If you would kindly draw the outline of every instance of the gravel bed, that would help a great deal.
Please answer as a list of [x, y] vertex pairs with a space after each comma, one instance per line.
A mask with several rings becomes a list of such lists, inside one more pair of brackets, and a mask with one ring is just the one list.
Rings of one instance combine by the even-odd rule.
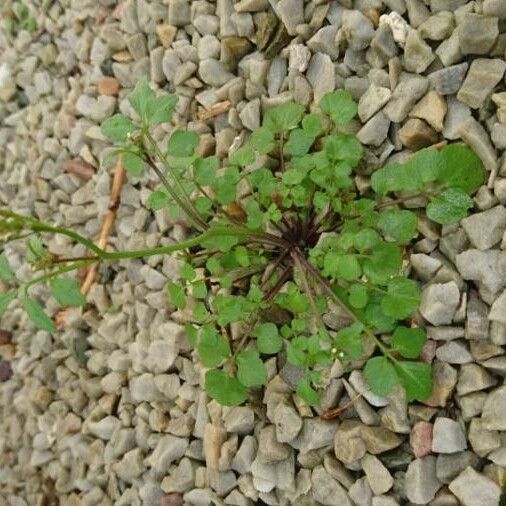
[[[264, 110], [293, 99], [311, 108], [325, 92], [339, 88], [349, 90], [359, 104], [359, 117], [352, 126], [366, 149], [371, 168], [441, 141], [464, 141], [480, 156], [488, 172], [488, 182], [476, 193], [474, 213], [456, 226], [440, 228], [420, 219], [420, 235], [411, 252], [411, 272], [424, 285], [419, 318], [429, 331], [423, 359], [433, 362], [435, 389], [429, 401], [407, 405], [402, 390], [384, 399], [367, 391], [360, 369], [345, 374], [337, 366], [317, 411], [310, 410], [293, 392], [296, 371], [271, 360], [269, 384], [252, 405], [225, 409], [207, 398], [201, 387], [202, 372], [185, 337], [181, 316], [170, 306], [164, 290], [165, 282], [178, 278], [178, 259], [160, 257], [101, 266], [84, 310], [68, 312], [62, 330], [52, 334], [34, 329], [15, 303], [2, 318], [0, 334], [0, 506], [67, 506], [269, 505], [390, 506], [412, 504], [439, 506], [498, 506], [506, 479], [506, 233], [506, 2], [502, 0], [216, 0], [27, 0], [38, 27], [31, 33], [19, 26], [11, 37], [4, 27], [12, 1], [2, 0], [4, 24], [0, 31], [0, 205], [70, 227], [87, 236], [96, 238], [108, 203], [112, 169], [100, 163], [108, 146], [97, 125], [115, 111], [132, 112], [125, 97], [137, 81], [148, 74], [154, 87], [179, 94], [176, 123], [202, 134], [201, 153], [224, 156], [259, 124]], [[111, 245], [116, 249], [137, 248], [184, 239], [186, 227], [172, 222], [164, 211], [151, 212], [146, 204], [153, 178], [146, 174], [125, 184]], [[5, 248], [10, 263], [23, 280], [31, 276], [20, 244]], [[339, 420], [323, 421], [317, 415], [331, 407], [345, 404], [358, 393], [364, 394]], [[60, 237], [49, 242], [51, 252], [79, 256], [84, 251]], [[44, 286], [34, 291], [52, 312], [55, 308]], [[206, 113], [218, 104], [224, 112], [206, 119]], [[156, 138], [163, 139], [169, 131], [160, 127]]]

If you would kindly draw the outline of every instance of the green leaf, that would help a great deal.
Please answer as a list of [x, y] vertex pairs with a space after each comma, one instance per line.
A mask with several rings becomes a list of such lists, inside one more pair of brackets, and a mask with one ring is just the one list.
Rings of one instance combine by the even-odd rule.
[[378, 233], [374, 230], [370, 228], [364, 228], [356, 233], [353, 238], [353, 244], [356, 249], [360, 252], [364, 252], [372, 249], [382, 240]]
[[184, 326], [187, 339], [189, 343], [192, 347], [196, 348], [198, 344], [198, 329], [191, 324], [189, 323]]
[[420, 301], [420, 293], [417, 283], [413, 280], [401, 277], [397, 277], [389, 280], [387, 293], [382, 300], [381, 304], [382, 308], [386, 315], [390, 316], [397, 319], [403, 319], [411, 315], [418, 308]]
[[17, 296], [17, 291], [13, 290], [8, 292], [7, 292], [0, 295], [0, 316], [4, 313], [9, 305]]
[[263, 222], [263, 214], [257, 201], [255, 200], [250, 200], [246, 203], [245, 207], [247, 218], [246, 226], [251, 229], [256, 229], [260, 228]]
[[111, 117], [103, 121], [100, 128], [103, 135], [114, 142], [126, 142], [129, 134], [134, 130], [134, 123], [127, 117], [122, 114], [116, 114]]
[[55, 327], [54, 323], [48, 315], [44, 311], [40, 304], [35, 300], [28, 297], [24, 299], [24, 308], [26, 312], [30, 319], [37, 328], [50, 332], [54, 331]]
[[226, 406], [233, 406], [241, 404], [247, 400], [247, 390], [237, 379], [232, 377], [220, 370], [213, 369], [206, 372], [205, 379], [205, 389], [208, 395], [219, 403]]
[[206, 158], [197, 158], [194, 162], [195, 178], [198, 183], [204, 186], [208, 186], [212, 184], [216, 178], [216, 172], [219, 166], [219, 159], [215, 156], [211, 156]]
[[27, 241], [27, 258], [29, 262], [31, 262], [48, 256], [48, 253], [45, 248], [43, 244], [38, 236], [31, 236]]
[[277, 326], [273, 323], [268, 322], [259, 325], [255, 331], [255, 335], [257, 339], [257, 346], [260, 353], [269, 354], [276, 354], [281, 350], [282, 346], [282, 341], [280, 336], [278, 330]]
[[434, 198], [428, 205], [426, 211], [428, 218], [437, 223], [445, 225], [456, 222], [468, 215], [468, 210], [472, 208], [474, 203], [471, 197], [461, 188], [456, 187], [454, 188], [449, 188]]
[[416, 170], [412, 170], [408, 164], [403, 164], [391, 163], [386, 166], [374, 172], [371, 177], [371, 185], [373, 190], [378, 194], [383, 195], [389, 192], [403, 191], [410, 192], [414, 192], [421, 189], [423, 182], [420, 175]]
[[371, 282], [378, 284], [386, 283], [389, 279], [398, 273], [402, 265], [402, 259], [399, 247], [393, 244], [383, 242], [375, 246], [371, 255], [364, 260], [362, 265], [364, 273]]
[[77, 307], [83, 305], [86, 301], [86, 297], [81, 293], [79, 281], [75, 279], [52, 279], [50, 282], [50, 286], [54, 297], [61, 306], [66, 306]]
[[349, 302], [352, 307], [359, 309], [363, 308], [367, 305], [368, 299], [368, 292], [367, 288], [359, 284], [352, 284], [349, 289]]
[[399, 378], [402, 385], [406, 391], [407, 401], [410, 402], [414, 400], [418, 400], [422, 401], [427, 399], [432, 394], [432, 371], [429, 364], [420, 362], [404, 361], [396, 361], [394, 364], [395, 370]]
[[385, 314], [381, 302], [383, 298], [379, 295], [373, 295], [370, 299], [364, 310], [365, 323], [369, 326], [376, 329], [381, 332], [388, 332], [392, 331], [396, 323], [396, 319], [390, 316]]
[[153, 103], [150, 107], [150, 114], [149, 121], [150, 125], [155, 125], [163, 123], [167, 123], [171, 121], [174, 110], [178, 100], [178, 96], [169, 94], [154, 98]]
[[305, 378], [301, 379], [297, 385], [296, 390], [297, 395], [307, 404], [311, 406], [317, 405], [320, 399], [320, 395], [312, 387], [309, 378]]
[[199, 358], [203, 365], [207, 367], [216, 367], [225, 359], [230, 356], [230, 349], [228, 341], [211, 326], [206, 325], [202, 329], [197, 348]]
[[263, 126], [252, 132], [252, 133], [249, 139], [249, 142], [253, 148], [261, 154], [267, 154], [271, 152], [276, 145], [273, 132], [267, 127]]
[[182, 311], [186, 306], [186, 297], [184, 291], [180, 286], [173, 282], [167, 282], [167, 288], [172, 304]]
[[387, 396], [395, 385], [399, 384], [399, 378], [393, 365], [386, 357], [380, 356], [382, 357], [373, 357], [368, 360], [364, 368], [364, 376], [373, 393], [382, 396]]
[[155, 98], [156, 98], [154, 93], [150, 87], [147, 78], [143, 77], [136, 85], [133, 91], [128, 97], [128, 99], [133, 108], [144, 122], [149, 124], [149, 119], [156, 110], [154, 106]]
[[433, 147], [420, 150], [411, 156], [411, 157], [404, 165], [405, 168], [408, 174], [410, 173], [415, 174], [416, 180], [422, 183], [429, 183], [437, 180], [438, 174], [441, 164], [441, 151]]
[[485, 172], [483, 164], [479, 158], [469, 147], [459, 144], [453, 144], [447, 146], [441, 150], [441, 158], [437, 178], [439, 182], [443, 183], [448, 187], [454, 187], [462, 189], [466, 193], [471, 193], [483, 184], [485, 177]]
[[297, 128], [290, 132], [289, 138], [284, 147], [285, 152], [292, 156], [302, 156], [308, 153], [314, 141], [314, 137], [311, 137], [304, 129]]
[[218, 250], [222, 252], [228, 252], [239, 242], [238, 238], [234, 236], [230, 236], [220, 235], [221, 236], [211, 237], [201, 242], [203, 247], [209, 250]]
[[127, 151], [122, 153], [122, 162], [124, 167], [132, 176], [137, 177], [141, 174], [145, 164], [144, 160], [135, 153], [131, 151]]
[[171, 202], [171, 198], [163, 190], [158, 190], [151, 193], [148, 198], [147, 204], [151, 209], [155, 210], [159, 210], [164, 208], [168, 206]]
[[275, 133], [285, 132], [294, 128], [298, 125], [301, 120], [305, 110], [304, 106], [291, 102], [290, 102], [276, 106], [270, 109], [264, 114], [263, 125]]
[[255, 387], [267, 384], [267, 372], [264, 364], [256, 350], [246, 350], [239, 353], [236, 360], [238, 369], [237, 374], [238, 379], [245, 387]]
[[351, 95], [348, 91], [342, 90], [326, 93], [321, 99], [319, 103], [320, 109], [330, 117], [336, 124], [344, 125], [354, 118], [357, 113], [358, 108]]
[[196, 275], [195, 269], [188, 263], [185, 262], [181, 267], [180, 270], [180, 275], [182, 279], [189, 282], [193, 281], [195, 279]]
[[314, 140], [322, 131], [322, 127], [323, 119], [321, 114], [317, 113], [312, 113], [305, 115], [302, 121], [302, 127], [307, 136], [312, 137]]
[[336, 133], [325, 138], [324, 147], [326, 153], [329, 159], [336, 161], [346, 161], [351, 167], [355, 167], [363, 156], [363, 148], [362, 146], [355, 136], [346, 134]]
[[424, 330], [420, 328], [409, 328], [402, 326], [398, 326], [393, 333], [391, 343], [394, 350], [400, 353], [403, 357], [412, 359], [417, 358], [420, 354], [426, 341], [426, 334]]
[[361, 337], [364, 327], [363, 323], [356, 322], [351, 325], [340, 330], [336, 334], [334, 340], [336, 348], [344, 354], [343, 359], [346, 360], [358, 360], [363, 357], [364, 353]]
[[410, 242], [417, 233], [417, 226], [418, 220], [416, 214], [407, 210], [401, 210], [391, 209], [381, 213], [378, 222], [378, 226], [384, 235], [389, 237], [402, 244], [406, 244]]
[[198, 134], [194, 132], [177, 129], [171, 135], [168, 142], [168, 151], [171, 156], [178, 157], [189, 157], [193, 154], [199, 143], [200, 139]]
[[3, 253], [1, 254], [0, 255], [0, 279], [1, 279], [5, 281], [15, 281], [15, 277], [13, 272], [11, 269], [7, 259], [4, 253]]
[[342, 254], [334, 251], [331, 251], [325, 255], [324, 262], [324, 274], [327, 276], [331, 276], [337, 279], [341, 279], [349, 281], [355, 280], [361, 276], [362, 270], [359, 262], [355, 255], [347, 254]]
[[242, 167], [252, 164], [255, 160], [255, 154], [253, 150], [250, 146], [243, 146], [230, 154], [229, 159], [230, 163], [234, 165], [238, 165]]

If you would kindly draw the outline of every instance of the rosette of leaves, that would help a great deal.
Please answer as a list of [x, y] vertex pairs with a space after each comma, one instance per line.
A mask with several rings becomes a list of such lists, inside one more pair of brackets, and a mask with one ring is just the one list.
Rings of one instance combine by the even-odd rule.
[[427, 399], [432, 389], [430, 365], [418, 359], [426, 339], [424, 329], [416, 327], [414, 317], [420, 301], [419, 283], [405, 276], [406, 253], [418, 234], [418, 221], [423, 216], [443, 226], [460, 221], [474, 205], [470, 196], [484, 181], [482, 162], [468, 147], [459, 144], [421, 150], [402, 163], [391, 163], [374, 171], [366, 188], [363, 182], [370, 170], [363, 161], [364, 149], [349, 128], [358, 108], [347, 91], [327, 93], [312, 113], [297, 103], [286, 103], [266, 110], [261, 127], [225, 159], [199, 155], [199, 135], [193, 131], [174, 127], [163, 144], [154, 140], [152, 127], [170, 122], [177, 100], [173, 95], [156, 96], [144, 79], [128, 98], [137, 115], [133, 119], [119, 113], [102, 123], [102, 133], [117, 144], [114, 153], [120, 153], [127, 170], [136, 178], [146, 169], [156, 174], [161, 184], [149, 197], [149, 206], [154, 210], [165, 208], [175, 217], [186, 221], [196, 233], [186, 242], [148, 251], [107, 253], [94, 251], [100, 261], [180, 251], [182, 262], [178, 280], [169, 282], [166, 289], [172, 305], [187, 319], [186, 335], [205, 371], [206, 393], [226, 406], [244, 403], [252, 391], [266, 384], [272, 371], [265, 362], [276, 356], [279, 367], [286, 363], [299, 367], [302, 376], [295, 390], [310, 406], [319, 403], [319, 388], [326, 383], [332, 364], [338, 359], [345, 365], [362, 366], [371, 390], [380, 395], [387, 395], [395, 385], [402, 385], [409, 401]]

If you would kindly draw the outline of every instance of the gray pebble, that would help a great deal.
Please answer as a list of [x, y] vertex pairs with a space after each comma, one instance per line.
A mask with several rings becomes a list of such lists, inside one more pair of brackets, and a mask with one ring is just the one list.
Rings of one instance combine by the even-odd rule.
[[493, 17], [470, 13], [466, 13], [460, 17], [457, 29], [459, 40], [459, 44], [462, 54], [486, 54], [490, 51], [496, 40], [499, 34], [498, 19]]
[[452, 364], [465, 364], [471, 362], [473, 359], [467, 347], [464, 343], [457, 341], [451, 341], [437, 348], [436, 353], [436, 357], [440, 360]]
[[377, 146], [380, 146], [385, 140], [387, 138], [390, 125], [390, 120], [383, 111], [380, 111], [370, 119], [357, 134], [357, 137], [362, 144]]
[[420, 312], [427, 321], [434, 325], [450, 324], [452, 321], [460, 300], [460, 293], [457, 284], [453, 281], [441, 284], [432, 284], [423, 289], [421, 296], [420, 308]]
[[469, 71], [457, 96], [458, 99], [473, 108], [480, 108], [484, 103], [486, 99], [492, 92], [494, 88], [501, 80], [506, 70], [506, 62], [499, 59], [475, 59], [471, 65]]
[[335, 74], [334, 65], [329, 55], [321, 53], [315, 53], [310, 61], [306, 74], [307, 79], [313, 88], [315, 102], [318, 102], [320, 99], [326, 92], [333, 91], [335, 87]]
[[495, 482], [479, 473], [471, 467], [467, 467], [462, 473], [449, 484], [449, 489], [461, 502], [463, 506], [474, 506], [479, 504], [481, 506], [498, 506], [501, 493], [500, 487]]
[[454, 17], [451, 11], [442, 11], [430, 17], [421, 24], [418, 28], [418, 30], [422, 38], [431, 40], [440, 41], [449, 37], [454, 29]]
[[389, 100], [392, 94], [390, 89], [377, 86], [372, 84], [360, 99], [358, 105], [358, 113], [360, 120], [364, 123], [380, 110]]
[[353, 49], [359, 50], [366, 49], [371, 42], [374, 36], [374, 28], [372, 23], [365, 15], [358, 11], [352, 10], [345, 10], [342, 16], [342, 31], [348, 42], [349, 46]]
[[506, 19], [506, 3], [501, 0], [484, 0], [483, 5], [483, 14], [490, 16], [495, 16], [501, 19]]
[[169, 4], [168, 21], [169, 24], [175, 26], [184, 26], [190, 23], [191, 19], [190, 2], [187, 0], [170, 0]]
[[465, 450], [467, 447], [466, 436], [461, 424], [458, 422], [446, 417], [439, 417], [435, 419], [433, 428], [432, 451], [436, 453], [456, 453]]
[[490, 393], [486, 401], [483, 409], [482, 418], [484, 428], [491, 430], [498, 430], [502, 431], [506, 430], [506, 418], [503, 416], [506, 411], [506, 386], [501, 386]]
[[281, 0], [276, 4], [276, 9], [278, 14], [286, 28], [288, 34], [293, 36], [297, 34], [296, 27], [304, 22], [304, 9], [303, 0]]
[[506, 230], [506, 207], [500, 205], [483, 212], [474, 214], [462, 220], [462, 225], [472, 245], [481, 250], [486, 250], [493, 247], [501, 240], [503, 235]]
[[428, 87], [428, 82], [427, 78], [413, 74], [403, 74], [398, 84], [394, 90], [391, 99], [384, 109], [385, 114], [392, 122], [399, 123], [404, 120], [414, 105], [425, 93]]
[[367, 453], [361, 460], [360, 462], [368, 480], [370, 486], [375, 495], [380, 495], [386, 493], [393, 485], [394, 481], [390, 473], [380, 460], [376, 457]]
[[353, 506], [346, 491], [322, 466], [318, 466], [313, 470], [311, 478], [312, 482], [312, 498], [319, 503], [325, 506], [332, 506], [336, 504], [344, 506]]
[[496, 293], [506, 285], [506, 253], [496, 250], [481, 251], [477, 249], [469, 249], [456, 256], [456, 266], [463, 279], [477, 281], [480, 289], [483, 288], [492, 293]]
[[229, 72], [222, 63], [214, 59], [210, 58], [205, 60], [200, 61], [199, 68], [199, 75], [205, 83], [214, 86], [220, 86], [224, 84], [228, 81], [234, 78], [234, 75]]
[[436, 458], [433, 456], [427, 456], [420, 459], [416, 459], [410, 463], [407, 469], [404, 488], [407, 498], [415, 504], [425, 504], [431, 501], [441, 486], [441, 484], [437, 478], [436, 473]]
[[475, 467], [479, 462], [479, 458], [475, 454], [470, 451], [464, 451], [451, 454], [441, 454], [437, 456], [436, 469], [437, 478], [444, 484], [448, 484], [469, 466]]
[[404, 52], [404, 65], [406, 70], [419, 74], [425, 71], [435, 58], [431, 47], [424, 41], [419, 32], [415, 30], [411, 30], [407, 37]]
[[488, 133], [482, 125], [472, 117], [469, 117], [461, 124], [458, 130], [460, 136], [469, 147], [476, 153], [483, 163], [485, 169], [493, 174], [495, 174], [498, 167], [498, 162], [495, 150], [491, 143]]
[[462, 63], [462, 64], [451, 66], [431, 73], [428, 77], [432, 86], [441, 95], [452, 95], [458, 92], [465, 76], [469, 65], [468, 63]]

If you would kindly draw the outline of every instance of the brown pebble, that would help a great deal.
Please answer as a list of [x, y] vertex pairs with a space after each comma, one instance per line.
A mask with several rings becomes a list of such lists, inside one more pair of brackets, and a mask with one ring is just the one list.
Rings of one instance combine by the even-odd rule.
[[75, 158], [75, 159], [67, 161], [63, 163], [63, 170], [64, 170], [79, 177], [84, 180], [88, 180], [92, 178], [95, 173], [95, 168], [80, 158]]
[[12, 333], [6, 330], [0, 329], [0, 345], [6, 344], [10, 342], [12, 338]]
[[11, 378], [11, 377], [13, 373], [12, 369], [9, 363], [4, 361], [3, 361], [1, 362], [0, 363], [0, 381], [2, 382], [6, 381]]
[[419, 119], [409, 119], [398, 132], [399, 138], [403, 145], [409, 149], [415, 151], [425, 147], [427, 147], [437, 142], [438, 137], [435, 131], [426, 123]]
[[177, 493], [172, 493], [162, 497], [160, 502], [160, 506], [182, 506], [183, 504], [183, 500], [181, 494]]
[[104, 76], [98, 82], [98, 93], [101, 95], [108, 95], [113, 96], [117, 96], [120, 88], [120, 84], [118, 80], [114, 77]]

